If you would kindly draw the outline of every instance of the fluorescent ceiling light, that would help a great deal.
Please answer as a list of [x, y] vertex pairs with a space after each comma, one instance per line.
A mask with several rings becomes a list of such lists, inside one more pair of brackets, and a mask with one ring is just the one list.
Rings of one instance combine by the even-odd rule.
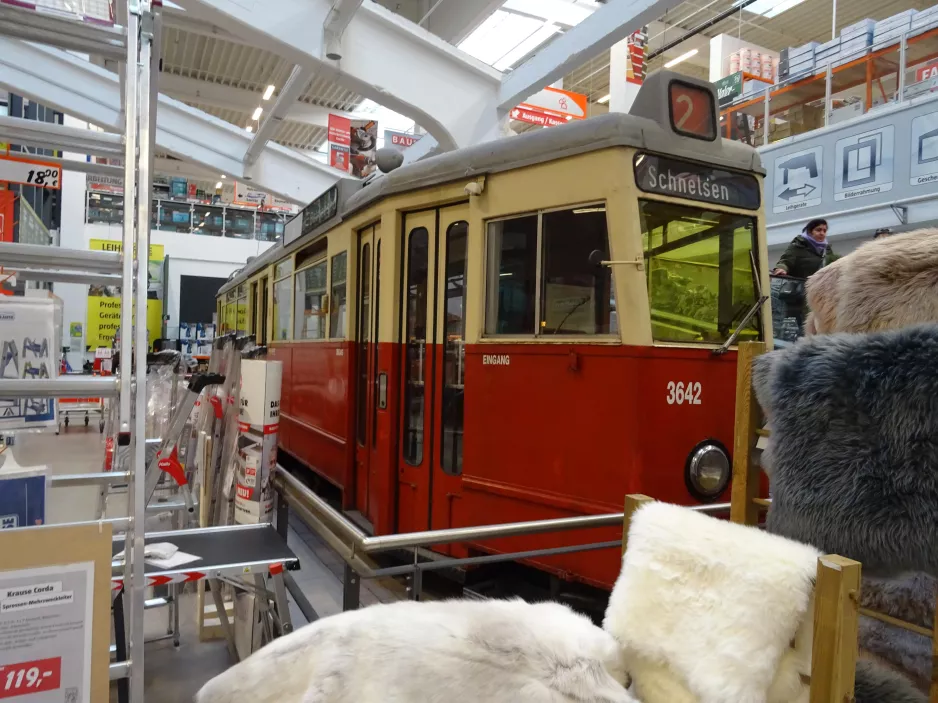
[[273, 93], [275, 89], [275, 85], [268, 85], [262, 97], [263, 100], [265, 101], [269, 100]]
[[696, 49], [693, 49], [664, 64], [664, 68], [670, 68], [698, 54], [700, 50]]
[[597, 103], [603, 104], [608, 103], [611, 98], [611, 93], [609, 93], [604, 96], [598, 99]]
[[249, 124], [248, 124], [245, 128], [248, 133], [253, 132], [253, 126]]
[[759, 15], [768, 18], [772, 18], [802, 3], [805, 0], [755, 0], [757, 1], [744, 8], [747, 12]]
[[222, 182], [220, 181], [218, 181], [215, 186], [216, 190], [221, 189], [222, 187]]
[[261, 114], [262, 116], [263, 108], [259, 106], [255, 110], [252, 116], [252, 120], [256, 121], [260, 119]]
[[221, 179], [226, 179], [226, 175], [224, 174], [222, 174], [220, 175]]

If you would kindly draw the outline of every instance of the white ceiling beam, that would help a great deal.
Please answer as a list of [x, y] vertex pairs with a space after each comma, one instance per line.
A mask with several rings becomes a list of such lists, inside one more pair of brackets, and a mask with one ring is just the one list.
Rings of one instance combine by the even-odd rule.
[[[243, 157], [252, 137], [244, 130], [161, 94], [157, 109], [155, 142], [158, 149], [235, 179], [252, 181], [255, 186], [289, 201], [305, 205], [338, 180], [342, 174], [297, 152], [275, 144], [269, 144], [248, 173], [243, 166]], [[0, 36], [0, 87], [109, 130], [119, 130], [122, 126], [120, 118], [120, 92], [116, 75], [68, 52]]]
[[495, 106], [501, 73], [466, 55], [432, 34], [375, 3], [364, 3], [351, 19], [343, 37], [343, 59], [335, 63], [325, 57], [323, 38], [309, 28], [323, 26], [332, 7], [330, 0], [268, 0], [248, 3], [243, 0], [177, 0], [178, 4], [203, 14], [209, 11], [215, 24], [250, 41], [253, 45], [284, 57], [296, 64], [311, 67], [316, 73], [413, 120], [435, 137], [445, 151], [496, 137], [498, 118]]
[[506, 76], [502, 82], [497, 105], [501, 111], [510, 110], [531, 95], [576, 69], [648, 23], [661, 17], [670, 9], [679, 4], [682, 0], [611, 0], [578, 25], [539, 50], [531, 59]]
[[328, 59], [335, 61], [342, 60], [342, 36], [355, 14], [362, 4], [362, 0], [337, 0], [329, 12], [323, 26], [325, 54]]
[[[188, 103], [194, 103], [205, 106], [242, 112], [250, 115], [261, 102], [261, 94], [251, 91], [224, 85], [163, 72], [160, 76], [160, 89], [163, 94]], [[331, 113], [354, 119], [356, 114], [296, 101], [291, 107], [289, 113], [289, 121], [325, 128], [328, 126], [328, 118]]]
[[264, 117], [244, 155], [243, 162], [246, 168], [252, 167], [280, 126], [296, 104], [297, 100], [306, 90], [313, 76], [313, 72], [311, 68], [304, 66], [295, 66], [269, 111]]

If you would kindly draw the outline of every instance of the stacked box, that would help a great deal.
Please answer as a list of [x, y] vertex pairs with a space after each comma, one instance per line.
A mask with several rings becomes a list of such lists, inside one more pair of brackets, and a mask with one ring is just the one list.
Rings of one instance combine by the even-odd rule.
[[827, 65], [840, 56], [841, 52], [841, 38], [836, 38], [818, 46], [815, 51], [815, 61], [817, 66], [821, 67]]
[[873, 35], [876, 23], [873, 19], [865, 19], [841, 29], [841, 38], [846, 40], [861, 34]]
[[235, 505], [235, 522], [239, 524], [257, 524], [271, 521], [273, 503], [273, 489], [271, 480], [276, 466], [282, 374], [282, 361], [243, 360], [241, 364], [241, 383], [238, 448], [239, 452], [237, 486]]
[[890, 46], [899, 43], [902, 35], [910, 32], [911, 28], [912, 20], [916, 12], [915, 10], [908, 10], [876, 23], [874, 28], [873, 43], [873, 49], [876, 50]]
[[820, 44], [817, 42], [810, 42], [799, 47], [789, 49], [789, 57], [788, 76], [791, 77], [814, 72], [816, 63], [815, 60], [815, 53]]
[[911, 23], [911, 34], [916, 35], [933, 29], [938, 28], [938, 5], [918, 12], [914, 16]]

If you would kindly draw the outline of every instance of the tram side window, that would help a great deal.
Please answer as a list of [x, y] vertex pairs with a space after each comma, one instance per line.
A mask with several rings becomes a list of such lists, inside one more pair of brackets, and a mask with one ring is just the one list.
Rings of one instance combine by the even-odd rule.
[[[722, 344], [730, 337], [757, 299], [752, 257], [755, 245], [756, 223], [752, 217], [657, 201], [643, 200], [639, 204], [653, 336], [656, 341]], [[759, 338], [760, 320], [757, 314], [740, 334], [740, 340]]]
[[347, 270], [347, 252], [343, 252], [332, 257], [332, 276], [331, 280], [332, 298], [330, 305], [330, 338], [335, 339], [344, 339], [346, 335], [346, 318], [347, 296], [346, 290]]
[[490, 335], [605, 335], [615, 333], [615, 305], [610, 268], [590, 263], [591, 255], [597, 250], [605, 260], [609, 258], [608, 236], [605, 207], [601, 206], [583, 206], [505, 220], [489, 222], [487, 234], [487, 284], [485, 334]]
[[538, 221], [537, 214], [488, 223], [487, 241], [488, 277], [486, 335], [527, 335], [535, 333]]
[[327, 311], [324, 304], [327, 292], [326, 282], [327, 278], [327, 263], [325, 259], [296, 273], [295, 278], [294, 340], [326, 339], [327, 334]]
[[273, 341], [284, 341], [290, 339], [291, 306], [292, 296], [292, 279], [288, 277], [275, 282], [273, 288]]

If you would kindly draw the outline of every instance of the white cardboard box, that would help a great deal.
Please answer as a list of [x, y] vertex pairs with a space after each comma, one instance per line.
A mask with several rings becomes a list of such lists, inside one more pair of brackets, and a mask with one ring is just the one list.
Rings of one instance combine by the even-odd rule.
[[256, 524], [270, 521], [273, 507], [273, 491], [270, 479], [276, 466], [282, 377], [282, 361], [244, 360], [241, 364], [241, 385], [239, 419], [239, 458], [235, 505], [235, 522], [239, 524]]

